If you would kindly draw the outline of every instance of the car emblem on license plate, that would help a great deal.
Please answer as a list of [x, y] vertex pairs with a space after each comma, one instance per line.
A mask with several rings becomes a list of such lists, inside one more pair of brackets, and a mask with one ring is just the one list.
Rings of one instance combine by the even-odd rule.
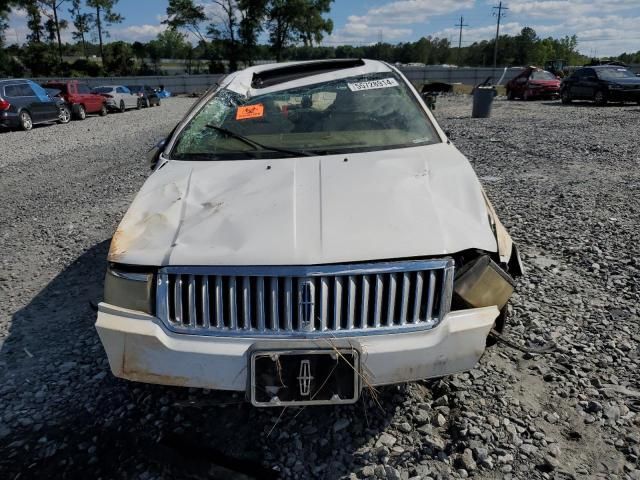
[[305, 280], [299, 284], [299, 292], [298, 299], [300, 330], [305, 331], [313, 331], [314, 325], [314, 293], [313, 289], [314, 285], [311, 281]]
[[309, 396], [310, 392], [311, 382], [314, 378], [311, 374], [310, 360], [306, 359], [300, 362], [299, 374], [297, 378], [299, 385], [299, 392], [301, 396]]

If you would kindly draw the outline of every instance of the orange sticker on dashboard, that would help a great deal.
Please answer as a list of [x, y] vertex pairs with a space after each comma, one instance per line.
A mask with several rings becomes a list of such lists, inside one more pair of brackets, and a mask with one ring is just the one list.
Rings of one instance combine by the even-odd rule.
[[241, 120], [259, 118], [263, 117], [264, 113], [264, 104], [255, 104], [251, 105], [239, 106], [237, 110], [236, 116], [236, 120]]

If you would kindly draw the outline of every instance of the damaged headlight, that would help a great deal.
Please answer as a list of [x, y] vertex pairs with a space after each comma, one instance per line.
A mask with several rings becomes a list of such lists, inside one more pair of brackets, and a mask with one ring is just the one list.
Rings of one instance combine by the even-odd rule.
[[454, 281], [454, 292], [457, 298], [469, 306], [474, 308], [491, 306], [495, 305], [501, 308], [507, 303], [514, 290], [515, 283], [512, 277], [486, 255], [482, 255], [462, 266], [457, 272]]
[[133, 310], [136, 310], [151, 314], [153, 313], [153, 297], [154, 273], [144, 267], [130, 267], [113, 264], [110, 264], [107, 269], [104, 287], [104, 301], [109, 304]]

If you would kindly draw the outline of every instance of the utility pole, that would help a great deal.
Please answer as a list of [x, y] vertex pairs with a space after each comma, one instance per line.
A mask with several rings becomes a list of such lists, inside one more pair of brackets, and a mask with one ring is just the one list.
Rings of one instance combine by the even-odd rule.
[[502, 17], [506, 15], [506, 13], [503, 13], [503, 10], [508, 10], [508, 7], [504, 6], [503, 5], [501, 0], [498, 7], [494, 6], [493, 10], [497, 10], [497, 13], [494, 11], [493, 15], [497, 17], [497, 25], [495, 42], [494, 49], [494, 60], [493, 65], [495, 69], [497, 66], [497, 60], [498, 42], [500, 25], [500, 21]]
[[464, 24], [464, 20], [462, 15], [460, 18], [460, 23], [455, 25], [455, 26], [460, 28], [459, 33], [459, 38], [458, 53], [457, 58], [458, 65], [460, 64], [461, 52], [462, 35], [462, 31], [463, 27], [467, 27], [470, 25]]

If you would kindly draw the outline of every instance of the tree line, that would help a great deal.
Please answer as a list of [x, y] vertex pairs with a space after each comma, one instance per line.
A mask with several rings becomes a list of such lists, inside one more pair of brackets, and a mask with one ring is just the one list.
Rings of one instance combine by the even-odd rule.
[[[285, 51], [292, 45], [299, 44], [310, 46], [320, 43], [325, 34], [331, 34], [333, 27], [332, 21], [323, 15], [329, 13], [333, 0], [209, 0], [206, 4], [189, 0], [169, 0], [164, 22], [168, 30], [150, 42], [107, 42], [110, 26], [123, 22], [124, 16], [117, 11], [118, 0], [10, 0], [0, 0], [0, 74], [13, 74], [22, 69], [32, 74], [126, 74], [153, 70], [136, 59], [156, 59], [168, 50], [175, 53], [175, 58], [209, 61], [209, 70], [236, 69], [240, 63], [251, 64], [258, 54], [266, 58], [283, 59]], [[7, 18], [13, 8], [25, 11], [29, 32], [23, 44], [6, 45]], [[69, 29], [75, 44], [63, 43], [61, 33]], [[269, 37], [268, 49], [258, 43], [258, 39], [265, 32]], [[71, 64], [65, 61], [66, 56], [84, 56]], [[101, 60], [98, 65], [87, 60], [97, 54]]]
[[[188, 73], [221, 73], [266, 60], [274, 61], [341, 58], [374, 58], [394, 63], [449, 64], [464, 66], [492, 66], [494, 39], [476, 42], [459, 49], [451, 45], [448, 39], [427, 36], [416, 41], [393, 44], [381, 42], [369, 45], [322, 46], [323, 37], [332, 32], [333, 24], [327, 17], [333, 0], [209, 0], [207, 4], [190, 0], [169, 0], [164, 23], [167, 29], [148, 42], [109, 41], [111, 27], [123, 21], [124, 17], [118, 11], [118, 0], [0, 0], [0, 75], [21, 76], [85, 76], [162, 74], [161, 59], [180, 59]], [[499, 37], [498, 64], [504, 66], [541, 65], [550, 60], [561, 59], [573, 65], [588, 63], [589, 59], [579, 53], [577, 36], [540, 38], [532, 28], [526, 27], [517, 35], [503, 35]], [[25, 10], [29, 33], [24, 43], [7, 45], [6, 31], [8, 14], [15, 7]], [[627, 62], [640, 62], [640, 52], [633, 54], [624, 53], [615, 59]], [[64, 43], [60, 36], [67, 28], [75, 42]], [[268, 39], [268, 43], [260, 43], [260, 39]]]

